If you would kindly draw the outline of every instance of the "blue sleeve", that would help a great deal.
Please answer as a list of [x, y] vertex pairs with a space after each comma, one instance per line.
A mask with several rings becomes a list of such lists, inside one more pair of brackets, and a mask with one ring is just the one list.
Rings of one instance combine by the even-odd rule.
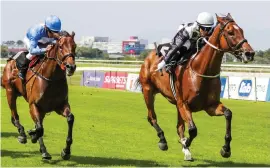
[[40, 55], [45, 53], [46, 52], [46, 48], [39, 48], [38, 43], [38, 42], [34, 40], [30, 40], [30, 49], [29, 50], [30, 54], [35, 55]]

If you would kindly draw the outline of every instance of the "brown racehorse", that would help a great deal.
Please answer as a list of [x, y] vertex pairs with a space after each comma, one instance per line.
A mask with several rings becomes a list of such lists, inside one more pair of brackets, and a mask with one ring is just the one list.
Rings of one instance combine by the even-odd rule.
[[[245, 63], [252, 61], [255, 53], [252, 48], [244, 37], [243, 31], [232, 18], [230, 14], [225, 17], [221, 17], [217, 16], [217, 24], [209, 38], [208, 43], [197, 54], [190, 59], [186, 65], [176, 67], [175, 71], [174, 94], [170, 86], [170, 79], [169, 74], [164, 72], [163, 77], [160, 72], [156, 72], [157, 64], [160, 60], [154, 51], [151, 52], [142, 64], [139, 76], [138, 83], [142, 85], [142, 90], [148, 111], [148, 120], [155, 129], [160, 140], [158, 144], [161, 150], [167, 150], [168, 148], [166, 139], [163, 131], [157, 123], [157, 117], [154, 108], [154, 97], [157, 93], [161, 93], [168, 101], [177, 106], [178, 115], [177, 132], [180, 138], [179, 142], [183, 145], [182, 151], [185, 155], [185, 160], [192, 160], [191, 154], [189, 150], [192, 141], [197, 135], [197, 129], [192, 118], [192, 112], [196, 112], [202, 110], [206, 111], [211, 116], [219, 116], [224, 115], [226, 119], [226, 125], [225, 144], [221, 150], [221, 155], [226, 158], [230, 157], [231, 153], [230, 145], [231, 139], [231, 126], [232, 112], [221, 103], [220, 98], [221, 85], [220, 82], [220, 74], [222, 59], [224, 52], [229, 52], [242, 59]], [[184, 138], [185, 124], [187, 123], [190, 138]]]
[[42, 138], [44, 131], [42, 123], [46, 113], [53, 111], [55, 111], [59, 114], [67, 118], [68, 126], [68, 135], [66, 141], [66, 146], [61, 153], [62, 158], [66, 160], [70, 158], [70, 149], [72, 142], [72, 132], [74, 120], [74, 116], [71, 112], [68, 100], [68, 88], [66, 74], [70, 76], [74, 73], [76, 68], [75, 61], [75, 53], [76, 45], [74, 40], [75, 32], [71, 35], [64, 31], [59, 34], [52, 34], [57, 40], [56, 44], [51, 46], [51, 49], [46, 53], [44, 58], [33, 68], [27, 71], [25, 83], [17, 76], [16, 72], [18, 72], [15, 61], [13, 60], [9, 60], [4, 68], [1, 85], [6, 89], [6, 93], [9, 106], [11, 110], [11, 120], [14, 126], [18, 128], [19, 135], [18, 139], [20, 143], [26, 143], [27, 139], [24, 128], [19, 121], [19, 116], [17, 112], [16, 101], [17, 97], [22, 95], [29, 104], [30, 112], [32, 118], [35, 124], [35, 129], [31, 130], [28, 132], [31, 137], [32, 142], [35, 143], [39, 140], [40, 147], [40, 151], [42, 154], [43, 159], [51, 159], [51, 155], [47, 151]]

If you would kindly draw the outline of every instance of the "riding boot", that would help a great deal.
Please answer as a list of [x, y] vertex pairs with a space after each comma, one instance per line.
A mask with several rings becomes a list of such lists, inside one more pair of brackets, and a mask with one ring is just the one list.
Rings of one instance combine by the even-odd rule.
[[172, 61], [175, 60], [176, 56], [176, 52], [178, 51], [178, 47], [177, 46], [173, 46], [173, 47], [166, 55], [164, 59], [166, 64], [166, 71], [169, 73], [173, 72], [172, 71], [173, 65]]
[[28, 66], [30, 62], [30, 59], [29, 61], [26, 57], [26, 60], [25, 58], [22, 64], [21, 62], [18, 66], [19, 71], [18, 76], [23, 80], [25, 80], [25, 76], [28, 69]]

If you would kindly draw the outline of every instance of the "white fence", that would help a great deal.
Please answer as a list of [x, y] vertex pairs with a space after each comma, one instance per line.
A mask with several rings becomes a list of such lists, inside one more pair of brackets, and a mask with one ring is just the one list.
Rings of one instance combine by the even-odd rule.
[[[234, 76], [231, 76], [227, 77], [221, 77], [221, 90], [220, 97], [226, 99], [236, 99], [242, 100], [263, 101], [270, 101], [270, 77], [252, 77]], [[141, 88], [136, 88], [134, 84], [139, 75], [137, 74], [129, 74], [128, 76], [126, 88], [127, 90], [135, 92], [139, 92]]]
[[256, 77], [248, 76], [250, 77], [236, 76], [230, 76], [226, 77], [222, 77], [221, 80], [221, 92], [220, 94], [221, 98], [232, 99], [250, 100], [257, 101], [270, 101], [270, 78], [268, 77]]
[[[144, 62], [142, 61], [138, 61], [118, 60], [93, 60], [77, 59], [76, 62], [78, 65], [77, 71], [89, 70], [93, 70], [93, 68], [97, 70], [109, 70], [118, 71], [135, 72], [139, 72], [140, 65]], [[244, 72], [265, 73], [270, 73], [270, 67], [269, 65], [265, 65], [245, 64], [222, 64], [221, 69], [222, 72]], [[0, 64], [0, 67], [4, 67], [6, 65], [4, 64]]]

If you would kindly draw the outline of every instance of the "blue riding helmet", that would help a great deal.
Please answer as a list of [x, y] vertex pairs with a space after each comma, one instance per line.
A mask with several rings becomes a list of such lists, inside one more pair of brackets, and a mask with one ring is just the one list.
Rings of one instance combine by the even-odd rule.
[[45, 21], [45, 23], [46, 27], [50, 29], [51, 31], [58, 32], [61, 30], [61, 20], [56, 16], [52, 15], [48, 17], [47, 17]]

